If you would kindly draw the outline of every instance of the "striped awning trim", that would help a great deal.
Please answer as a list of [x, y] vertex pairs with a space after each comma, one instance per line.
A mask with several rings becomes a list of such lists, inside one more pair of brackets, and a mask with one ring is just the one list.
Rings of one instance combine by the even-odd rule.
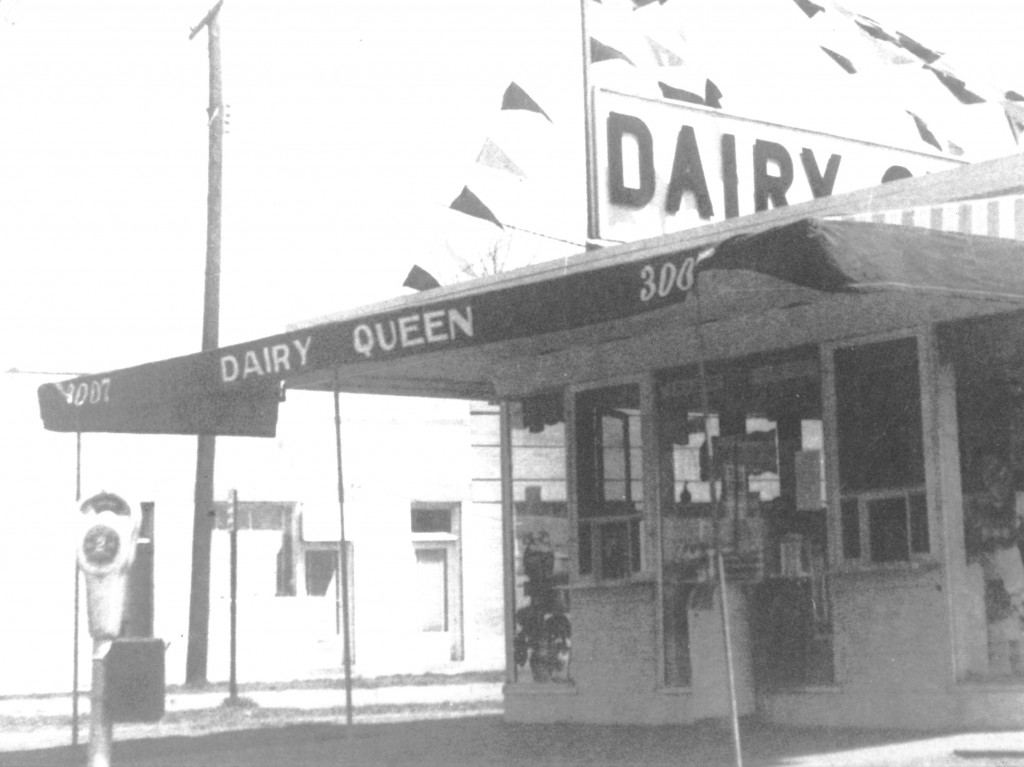
[[974, 200], [883, 211], [875, 211], [847, 216], [837, 217], [841, 220], [896, 224], [952, 232], [989, 236], [1024, 241], [1024, 195], [1013, 195]]

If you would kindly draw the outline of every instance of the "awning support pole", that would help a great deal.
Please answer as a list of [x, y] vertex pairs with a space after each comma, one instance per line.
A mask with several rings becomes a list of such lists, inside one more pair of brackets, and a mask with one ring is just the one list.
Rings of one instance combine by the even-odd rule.
[[517, 680], [517, 668], [514, 655], [515, 615], [516, 606], [515, 567], [514, 493], [512, 470], [511, 421], [510, 404], [503, 401], [499, 406], [500, 459], [500, 474], [502, 505], [502, 529], [504, 608], [506, 667], [506, 684], [514, 684]]
[[[80, 611], [80, 577], [77, 557], [74, 564], [74, 616], [73, 639], [73, 679], [72, 702], [72, 745], [78, 745], [79, 741], [79, 660], [80, 642], [79, 633]], [[81, 499], [81, 432], [76, 432], [76, 463], [75, 496], [76, 505]]]
[[701, 306], [698, 276], [695, 274], [693, 290], [697, 316], [696, 334], [698, 343], [698, 372], [705, 437], [709, 466], [709, 482], [710, 498], [714, 516], [714, 549], [709, 554], [709, 565], [716, 570], [720, 591], [720, 598], [730, 710], [730, 716], [736, 767], [742, 767], [741, 735], [740, 731], [729, 618], [726, 593], [727, 589], [723, 556], [719, 548], [720, 522], [721, 516], [720, 499], [716, 486], [717, 476], [713, 442], [709, 425], [711, 411], [705, 362], [706, 351], [703, 333], [703, 318]]
[[742, 756], [738, 709], [732, 648], [725, 565], [722, 552], [718, 549], [716, 553], [718, 576], [721, 592], [720, 602], [724, 641], [724, 649], [729, 690], [730, 709], [733, 741], [736, 767], [742, 767]]
[[334, 400], [336, 456], [340, 530], [339, 535], [339, 570], [338, 577], [341, 583], [342, 599], [343, 658], [345, 682], [346, 733], [348, 738], [352, 737], [353, 712], [352, 705], [351, 653], [349, 607], [348, 560], [344, 507], [344, 489], [342, 463], [341, 426], [339, 382], [335, 372]]
[[237, 490], [232, 489], [229, 494], [229, 500], [231, 519], [230, 533], [229, 576], [230, 626], [229, 649], [229, 700], [236, 702], [238, 698], [237, 669], [237, 608], [238, 566], [238, 527], [239, 507]]

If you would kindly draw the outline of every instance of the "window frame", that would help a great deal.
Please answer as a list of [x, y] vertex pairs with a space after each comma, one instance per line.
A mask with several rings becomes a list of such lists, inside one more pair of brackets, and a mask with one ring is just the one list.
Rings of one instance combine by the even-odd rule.
[[[920, 326], [821, 343], [820, 347], [823, 393], [825, 460], [830, 568], [834, 572], [850, 572], [909, 569], [937, 564], [940, 560], [941, 522], [939, 518], [937, 487], [938, 470], [937, 417], [934, 412], [935, 401], [934, 380], [937, 374], [938, 344], [935, 327]], [[919, 484], [841, 492], [837, 376], [835, 353], [841, 349], [850, 349], [907, 339], [914, 339], [917, 358], [917, 378], [920, 412], [923, 482]], [[871, 545], [870, 513], [867, 504], [903, 496], [907, 499], [907, 557], [895, 560], [876, 561]], [[915, 551], [910, 497], [917, 494], [924, 496], [927, 527], [927, 551]], [[853, 501], [858, 503], [857, 529], [859, 537], [859, 551], [856, 556], [846, 556], [843, 506]]]
[[[334, 611], [335, 625], [335, 632], [338, 637], [343, 636], [341, 578], [341, 549], [338, 541], [313, 541], [304, 543], [295, 553], [296, 564], [301, 557], [301, 571], [296, 570], [296, 584], [301, 583], [301, 592], [297, 591], [297, 595], [303, 599], [315, 601], [333, 599], [335, 603]], [[334, 571], [331, 580], [335, 581], [336, 587], [332, 592], [329, 588], [323, 595], [310, 594], [308, 588], [307, 557], [312, 551], [332, 554]], [[354, 542], [350, 539], [345, 539], [347, 571], [349, 636], [350, 661], [354, 664], [356, 660], [356, 603]]]
[[[450, 660], [455, 661], [464, 660], [465, 651], [464, 642], [463, 600], [464, 596], [462, 569], [462, 503], [458, 501], [411, 501], [410, 506], [410, 524], [409, 531], [411, 547], [414, 553], [420, 551], [440, 551], [445, 553], [445, 608], [447, 628], [442, 631], [428, 631], [417, 625], [417, 633], [429, 635], [447, 634], [450, 641]], [[450, 521], [450, 532], [416, 532], [412, 531], [414, 514], [419, 511], [434, 511], [448, 511]]]
[[[635, 582], [653, 582], [656, 576], [657, 560], [657, 508], [656, 446], [654, 442], [654, 420], [653, 416], [655, 385], [654, 372], [620, 377], [569, 386], [566, 390], [567, 481], [570, 533], [570, 587], [620, 586]], [[639, 397], [640, 455], [641, 470], [639, 478], [643, 491], [642, 509], [639, 513], [624, 516], [594, 514], [581, 516], [580, 449], [594, 450], [595, 444], [581, 446], [579, 427], [579, 399], [586, 394], [623, 386], [637, 386]], [[593, 558], [598, 545], [591, 542], [591, 566], [587, 572], [581, 572], [581, 523], [587, 523], [592, 531], [603, 524], [620, 524], [624, 520], [638, 520], [635, 550], [639, 560], [638, 567], [627, 567], [624, 575], [612, 577], [602, 577], [600, 573], [600, 557]]]
[[[806, 344], [778, 350], [709, 360], [706, 372], [711, 395], [720, 394], [730, 373], [737, 369], [747, 370], [750, 385], [763, 386], [781, 381], [808, 381], [816, 391], [817, 416], [811, 419], [821, 424], [821, 460], [827, 464], [826, 416], [823, 387], [826, 377], [822, 367], [820, 344]], [[657, 628], [658, 690], [671, 694], [687, 694], [694, 690], [694, 670], [699, 666], [691, 632], [688, 638], [690, 658], [690, 680], [682, 684], [668, 680], [670, 661], [668, 657], [665, 595], [667, 588], [663, 562], [665, 555], [663, 544], [665, 520], [677, 500], [673, 469], [666, 469], [665, 458], [658, 452], [656, 468], [659, 491], [657, 495], [658, 513], [657, 521], [659, 542], [655, 550], [658, 559], [656, 608]], [[680, 383], [698, 399], [703, 399], [700, 393], [700, 372], [696, 362], [687, 365], [656, 370], [655, 385], [662, 386]], [[663, 449], [662, 433], [666, 420], [663, 401], [655, 396], [652, 412], [658, 435], [656, 451]], [[830, 648], [834, 659], [835, 631], [831, 616], [834, 603], [825, 584], [823, 602], [826, 619], [830, 626]], [[810, 582], [806, 575], [791, 579], [772, 571], [759, 583]], [[831, 574], [831, 521], [825, 517], [826, 538], [824, 544], [829, 551], [824, 573], [826, 577]], [[822, 492], [826, 493], [825, 501], [815, 513], [827, 515], [828, 497], [824, 469], [821, 474]], [[822, 683], [796, 684], [789, 690], [818, 689]], [[723, 413], [710, 403], [716, 420]], [[779, 426], [775, 423], [776, 440]]]

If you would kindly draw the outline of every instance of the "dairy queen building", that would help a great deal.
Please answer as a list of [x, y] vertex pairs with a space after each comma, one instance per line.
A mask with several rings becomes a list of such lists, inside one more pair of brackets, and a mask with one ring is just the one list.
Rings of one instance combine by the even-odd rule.
[[[948, 168], [917, 158], [744, 124], [714, 128], [733, 137], [735, 156], [754, 158], [754, 168], [720, 176], [706, 153], [699, 179], [689, 163], [684, 202], [705, 222], [681, 231], [596, 249], [572, 258], [425, 292], [299, 326], [272, 338], [39, 388], [44, 424], [55, 431], [100, 430], [145, 410], [148, 419], [203, 410], [196, 428], [217, 431], [246, 421], [254, 432], [272, 432], [282, 389], [455, 398], [494, 403], [497, 416], [479, 421], [480, 458], [502, 467], [494, 492], [502, 507], [503, 572], [507, 719], [526, 722], [681, 723], [750, 712], [783, 724], [922, 729], [1018, 726], [1024, 699], [1024, 578], [1016, 534], [1024, 507], [1024, 241], [1024, 156]], [[649, 128], [652, 175], [641, 165], [634, 179], [605, 143], [598, 187], [608, 233], [633, 224], [665, 196], [658, 128], [642, 107], [611, 96], [599, 118], [605, 142]], [[881, 156], [876, 177], [824, 196], [773, 170], [816, 141], [815, 157]], [[702, 215], [701, 205], [734, 210], [724, 217]], [[888, 168], [899, 166], [893, 181], [879, 186]]]

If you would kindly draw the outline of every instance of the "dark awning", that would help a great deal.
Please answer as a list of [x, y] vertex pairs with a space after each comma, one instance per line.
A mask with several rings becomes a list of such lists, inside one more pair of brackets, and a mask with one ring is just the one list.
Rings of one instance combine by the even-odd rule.
[[[699, 324], [724, 345], [737, 334], [789, 342], [802, 335], [804, 343], [825, 337], [817, 327], [859, 322], [864, 311], [895, 327], [1024, 309], [1024, 243], [881, 224], [802, 219], [795, 222], [692, 247], [628, 245], [411, 296], [253, 342], [40, 387], [40, 404], [45, 427], [54, 430], [272, 435], [280, 386], [459, 397], [487, 398], [502, 396], [504, 376], [526, 372], [544, 356], [548, 364], [589, 346], [628, 351], [667, 329], [689, 332]], [[883, 295], [884, 302], [863, 299]]]

